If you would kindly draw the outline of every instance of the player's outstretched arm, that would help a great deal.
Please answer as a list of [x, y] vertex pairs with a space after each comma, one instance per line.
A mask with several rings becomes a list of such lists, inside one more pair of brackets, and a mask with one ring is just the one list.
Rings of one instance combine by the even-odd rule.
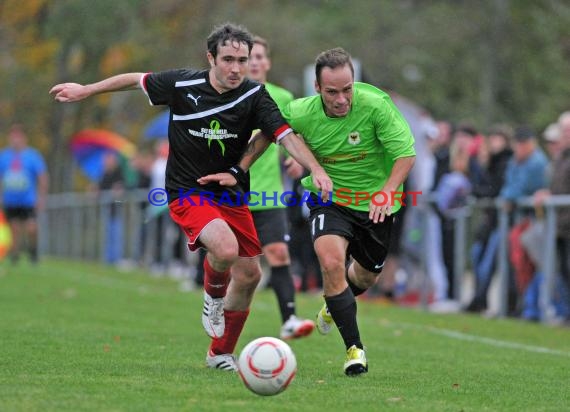
[[290, 155], [302, 165], [310, 171], [314, 185], [322, 192], [322, 198], [324, 202], [328, 202], [329, 196], [333, 189], [333, 184], [331, 179], [316, 159], [305, 143], [303, 139], [293, 132], [291, 132], [282, 138], [280, 142]]
[[140, 87], [140, 81], [144, 73], [125, 73], [108, 78], [93, 84], [83, 85], [76, 83], [64, 83], [53, 86], [48, 93], [54, 96], [55, 100], [59, 102], [74, 102], [79, 101], [96, 94], [117, 91], [128, 90], [132, 90]]

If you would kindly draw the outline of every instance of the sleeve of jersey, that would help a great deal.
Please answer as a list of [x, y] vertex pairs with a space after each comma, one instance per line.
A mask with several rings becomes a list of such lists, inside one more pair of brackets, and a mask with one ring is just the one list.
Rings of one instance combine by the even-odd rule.
[[176, 81], [179, 77], [178, 74], [178, 70], [169, 70], [171, 71], [166, 71], [154, 73], [147, 73], [141, 77], [141, 88], [147, 96], [151, 105], [169, 105], [174, 91]]
[[415, 156], [414, 141], [414, 137], [408, 124], [391, 99], [381, 101], [381, 107], [376, 111], [375, 120], [377, 135], [388, 153], [393, 160], [400, 158]]
[[42, 156], [39, 152], [34, 152], [35, 158], [35, 171], [37, 176], [44, 174], [47, 170], [46, 164]]
[[265, 136], [269, 137], [274, 142], [278, 144], [284, 136], [293, 131], [289, 125], [284, 119], [276, 103], [270, 96], [266, 89], [262, 88], [260, 91], [261, 95], [259, 99], [255, 110], [257, 123]]

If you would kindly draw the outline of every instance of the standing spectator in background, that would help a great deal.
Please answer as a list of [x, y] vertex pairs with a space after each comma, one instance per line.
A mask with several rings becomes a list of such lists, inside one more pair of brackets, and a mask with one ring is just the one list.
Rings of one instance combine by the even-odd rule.
[[528, 196], [532, 196], [537, 190], [542, 189], [546, 186], [546, 180], [545, 171], [548, 164], [548, 159], [542, 150], [538, 145], [536, 136], [533, 130], [526, 126], [522, 126], [516, 129], [514, 136], [514, 157], [510, 159], [506, 171], [505, 182], [500, 192], [500, 196], [508, 202], [508, 208], [512, 210], [517, 199]]
[[[172, 221], [168, 213], [160, 213], [154, 217], [153, 221], [150, 222], [150, 231], [153, 237], [150, 243], [150, 252], [149, 250], [151, 271], [156, 274], [163, 273], [166, 269], [168, 262], [166, 261], [168, 257], [164, 254], [167, 249], [169, 241], [167, 235], [167, 225]], [[150, 185], [151, 190], [159, 188], [164, 189], [166, 176], [166, 168], [169, 150], [169, 145], [168, 140], [158, 140], [155, 145], [155, 157], [152, 164], [150, 178], [151, 178]]]
[[121, 201], [125, 191], [125, 178], [117, 156], [114, 152], [105, 153], [104, 160], [104, 171], [98, 187], [103, 197], [103, 206], [105, 209], [106, 222], [105, 220], [105, 262], [109, 264], [117, 264], [123, 258], [124, 242], [124, 226], [123, 216], [124, 210]]
[[[416, 153], [416, 161], [404, 186], [405, 192], [416, 191], [427, 195], [432, 189], [436, 163], [433, 148], [439, 134], [439, 128], [428, 112], [398, 95], [392, 94], [391, 96], [396, 106], [408, 123], [414, 138], [414, 149]], [[396, 289], [396, 284], [398, 285], [396, 293], [400, 298], [405, 292], [413, 271], [409, 260], [401, 261], [399, 257], [401, 252], [400, 247], [403, 242], [402, 234], [423, 230], [417, 225], [421, 212], [415, 207], [408, 208], [403, 204], [392, 226], [390, 246], [381, 276], [373, 289], [368, 290], [370, 295], [376, 288], [388, 296]], [[432, 240], [432, 232], [424, 234]], [[396, 274], [398, 274], [398, 282], [396, 282]], [[403, 224], [407, 222], [405, 230]], [[432, 268], [431, 262], [427, 264]], [[438, 284], [437, 279], [433, 284]], [[429, 254], [429, 256], [438, 256]]]
[[[150, 268], [153, 273], [159, 275], [166, 274], [172, 277], [185, 279], [181, 285], [182, 290], [187, 290], [192, 287], [188, 279], [186, 279], [185, 266], [186, 253], [188, 250], [183, 232], [178, 229], [166, 210], [157, 213], [150, 222], [150, 231], [154, 237], [150, 243]], [[158, 140], [155, 145], [155, 158], [152, 164], [151, 171], [151, 191], [158, 188], [165, 189], [166, 169], [170, 148], [168, 140]]]
[[[270, 267], [270, 284], [276, 295], [281, 316], [282, 324], [280, 335], [282, 339], [298, 338], [309, 335], [314, 330], [314, 321], [303, 319], [296, 317], [295, 294], [295, 287], [290, 268], [291, 261], [288, 247], [289, 235], [289, 223], [285, 205], [279, 201], [281, 195], [284, 191], [281, 168], [281, 159], [283, 154], [276, 145], [271, 145], [250, 169], [250, 184], [252, 192], [267, 195], [267, 201], [257, 201], [249, 205], [265, 258]], [[271, 62], [269, 56], [269, 45], [265, 39], [258, 37], [254, 37], [254, 44], [250, 56], [249, 75], [251, 79], [264, 84], [268, 92], [281, 110], [288, 103], [293, 100], [293, 95], [285, 89], [267, 82], [267, 74], [271, 67]], [[291, 158], [287, 158], [284, 163], [290, 178], [299, 178], [303, 173], [303, 167]]]
[[[570, 110], [561, 114], [558, 121], [559, 143], [560, 151], [554, 159], [551, 168], [551, 176], [549, 188], [535, 193], [535, 204], [540, 207], [550, 195], [570, 195]], [[567, 292], [570, 292], [570, 207], [561, 207], [556, 210], [557, 222], [557, 230], [556, 245], [557, 249], [560, 275], [565, 283], [567, 288]], [[564, 321], [570, 322], [570, 317]], [[570, 306], [570, 300], [566, 303]]]
[[[151, 187], [151, 170], [154, 159], [154, 153], [148, 148], [139, 148], [131, 162], [131, 167], [136, 173], [136, 182], [134, 186], [135, 189], [148, 191]], [[140, 265], [144, 264], [144, 255], [147, 237], [148, 235], [146, 225], [141, 225], [138, 230], [137, 243], [135, 250], [135, 262]], [[146, 220], [147, 207], [149, 207], [148, 203], [142, 202], [138, 205], [141, 218]]]
[[[505, 206], [509, 212], [514, 212], [517, 199], [532, 196], [539, 190], [545, 188], [547, 184], [546, 173], [548, 165], [548, 159], [537, 143], [536, 135], [533, 130], [526, 126], [520, 126], [514, 132], [514, 155], [510, 160], [507, 167], [504, 184], [500, 192], [500, 197], [506, 201]], [[510, 258], [514, 271], [514, 280], [518, 297], [523, 294], [534, 273], [535, 269], [530, 258], [525, 251], [521, 243], [521, 236], [531, 223], [528, 212], [522, 214], [522, 218], [516, 221], [509, 234]], [[510, 311], [518, 310], [513, 290], [510, 295], [511, 299], [509, 303]]]
[[[422, 253], [426, 260], [427, 274], [431, 281], [433, 300], [430, 310], [439, 312], [456, 311], [455, 305], [449, 305], [448, 294], [448, 282], [446, 270], [443, 262], [441, 221], [435, 209], [429, 204], [425, 210], [415, 207], [402, 207], [402, 211], [398, 215], [398, 219], [405, 219], [404, 233], [406, 233], [405, 244], [408, 250], [418, 261], [422, 261]], [[425, 114], [414, 121], [408, 120], [412, 132], [414, 136], [414, 147], [416, 151], [416, 162], [405, 185], [406, 191], [417, 191], [423, 194], [427, 198], [434, 187], [434, 182], [449, 172], [449, 146], [451, 137], [449, 123], [441, 121], [436, 123]], [[413, 243], [414, 233], [421, 233], [421, 238], [430, 240], [426, 244], [428, 250], [423, 254], [419, 237]], [[412, 272], [407, 259], [403, 261], [406, 276]], [[401, 112], [406, 118], [406, 109]], [[405, 218], [401, 215], [405, 210]], [[422, 226], [422, 218], [426, 219]]]
[[[470, 153], [467, 147], [462, 145], [458, 141], [454, 141], [451, 146], [450, 153], [450, 171], [442, 175], [435, 192], [435, 205], [442, 219], [448, 219], [454, 222], [453, 217], [455, 212], [459, 209], [466, 206], [468, 197], [472, 191], [472, 186], [469, 176], [468, 168], [469, 170]], [[429, 307], [430, 311], [442, 313], [458, 312], [460, 309], [460, 304], [449, 291], [453, 284], [451, 280], [452, 276], [447, 271], [448, 289], [448, 295], [443, 299], [437, 300], [438, 296], [434, 296], [434, 301]], [[428, 270], [431, 270], [429, 263], [427, 264]], [[440, 251], [432, 251], [427, 252], [437, 253]]]
[[[425, 256], [427, 268], [432, 285], [433, 293], [433, 301], [429, 309], [437, 313], [453, 312], [457, 311], [457, 304], [450, 298], [448, 274], [444, 259], [442, 216], [434, 203], [430, 203], [425, 214], [425, 229], [427, 233], [422, 233], [422, 238], [429, 239], [426, 243], [427, 249]], [[437, 124], [437, 136], [429, 145], [433, 153], [434, 165], [431, 175], [423, 177], [424, 181], [429, 182], [429, 186], [416, 188], [427, 194], [435, 191], [444, 175], [448, 174], [451, 170], [450, 151], [454, 129], [451, 123], [445, 120], [439, 120]], [[410, 218], [415, 214], [421, 213], [415, 208], [411, 208], [406, 218]], [[421, 253], [421, 245], [417, 245], [418, 253]], [[419, 219], [414, 219], [419, 223]]]
[[[549, 156], [554, 162], [564, 149], [564, 147], [560, 126], [558, 123], [550, 123], [544, 131], [542, 136], [545, 143], [545, 148]], [[549, 180], [552, 174], [550, 171], [548, 176]]]
[[465, 206], [467, 202], [467, 197], [471, 194], [472, 186], [468, 178], [469, 152], [457, 145], [452, 145], [450, 153], [450, 172], [443, 175], [436, 189], [436, 204], [440, 212], [444, 215], [446, 215], [455, 209]]
[[450, 164], [449, 160], [451, 143], [454, 131], [454, 128], [450, 121], [440, 120], [437, 122], [438, 132], [437, 137], [431, 146], [433, 151], [436, 163], [432, 186], [431, 186], [430, 190], [436, 188], [442, 175], [449, 172], [450, 168]]
[[34, 263], [38, 263], [37, 235], [38, 229], [36, 213], [44, 208], [48, 187], [48, 178], [46, 166], [42, 154], [27, 145], [27, 137], [21, 124], [15, 124], [10, 129], [8, 135], [8, 147], [0, 152], [0, 188], [2, 192], [2, 203], [5, 215], [11, 229], [13, 238], [12, 248], [9, 253], [11, 262], [16, 263], [19, 259], [21, 250], [25, 240], [30, 259]]
[[[499, 243], [499, 238], [497, 212], [493, 206], [483, 210], [480, 221], [476, 225], [475, 239], [471, 251], [472, 266], [475, 276], [475, 295], [465, 310], [472, 312], [479, 312], [487, 309], [487, 295], [495, 268]], [[487, 138], [486, 145], [482, 147], [479, 158], [482, 168], [482, 179], [473, 186], [473, 195], [478, 198], [486, 198], [495, 199], [499, 194], [504, 182], [507, 165], [513, 153], [511, 147], [512, 131], [508, 126], [498, 125], [491, 129]]]
[[[475, 127], [469, 124], [462, 124], [457, 127], [453, 134], [452, 140], [452, 144], [458, 151], [469, 154], [466, 174], [472, 186], [476, 186], [482, 180], [482, 170], [478, 160], [479, 156], [479, 151], [483, 143], [484, 138]], [[449, 216], [441, 215], [442, 221], [443, 243], [442, 241], [444, 262], [446, 267], [449, 285], [448, 292], [448, 296], [451, 300], [455, 295], [455, 289], [461, 286], [455, 284], [455, 219]]]

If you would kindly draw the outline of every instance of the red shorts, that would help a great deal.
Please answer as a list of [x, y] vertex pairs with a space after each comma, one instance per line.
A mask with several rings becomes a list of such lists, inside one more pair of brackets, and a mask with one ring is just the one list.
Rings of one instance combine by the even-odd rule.
[[235, 206], [229, 206], [206, 202], [200, 202], [200, 196], [190, 196], [195, 205], [186, 198], [181, 202], [177, 199], [173, 201], [169, 204], [170, 215], [176, 224], [177, 223], [185, 233], [188, 238], [188, 247], [192, 252], [203, 246], [199, 240], [200, 233], [209, 223], [215, 219], [222, 219], [227, 223], [233, 232], [237, 239], [239, 247], [238, 255], [241, 257], [253, 257], [261, 254], [261, 248], [251, 213], [247, 205]]

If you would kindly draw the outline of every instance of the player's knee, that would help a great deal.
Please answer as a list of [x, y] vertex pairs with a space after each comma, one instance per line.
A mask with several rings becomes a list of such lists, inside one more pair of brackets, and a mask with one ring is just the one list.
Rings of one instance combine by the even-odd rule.
[[345, 267], [345, 260], [343, 256], [338, 256], [330, 254], [322, 254], [319, 258], [322, 270], [325, 275], [333, 276], [338, 273], [342, 274], [344, 279]]
[[379, 273], [369, 272], [367, 272], [364, 276], [360, 276], [359, 279], [359, 283], [363, 288], [367, 289], [373, 286], [377, 281], [379, 277]]
[[215, 250], [211, 250], [210, 253], [214, 256], [217, 261], [222, 262], [228, 265], [228, 266], [234, 263], [238, 258], [239, 248], [236, 241], [235, 245], [233, 242], [227, 242], [219, 245]]
[[382, 268], [376, 269], [374, 271], [366, 269], [356, 262], [354, 268], [356, 278], [360, 287], [365, 288], [369, 288], [373, 286], [377, 282], [380, 275]]
[[254, 292], [261, 279], [261, 269], [253, 268], [246, 271], [239, 277], [239, 283], [240, 289], [248, 291], [252, 293]]
[[287, 246], [286, 244], [273, 244], [264, 249], [264, 253], [267, 260], [271, 266], [284, 266], [290, 264], [290, 258]]

